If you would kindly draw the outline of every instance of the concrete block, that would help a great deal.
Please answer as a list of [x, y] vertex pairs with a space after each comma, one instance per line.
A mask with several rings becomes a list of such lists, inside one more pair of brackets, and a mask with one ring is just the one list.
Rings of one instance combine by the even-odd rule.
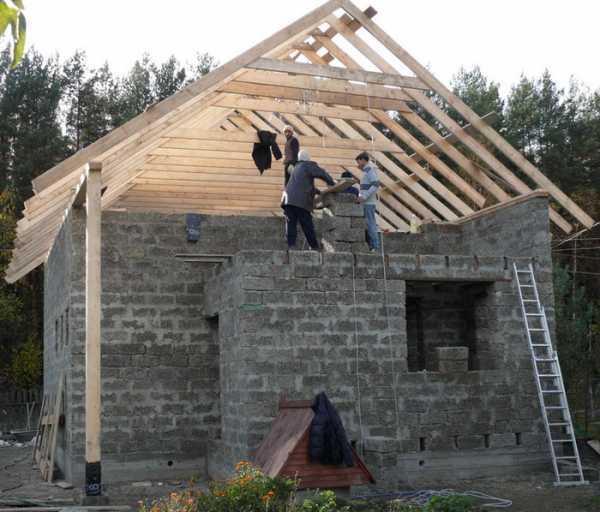
[[362, 205], [354, 203], [343, 203], [337, 202], [329, 207], [330, 211], [337, 217], [364, 217], [364, 211]]
[[270, 277], [256, 277], [244, 276], [242, 282], [241, 287], [246, 290], [274, 290], [275, 284], [274, 278]]
[[459, 435], [456, 440], [457, 446], [459, 450], [485, 448], [485, 439], [484, 435]]
[[449, 360], [442, 360], [438, 362], [438, 371], [442, 373], [464, 372], [468, 371], [468, 360], [459, 361]]
[[469, 355], [469, 348], [464, 346], [454, 346], [452, 347], [437, 347], [436, 349], [437, 357], [439, 361], [443, 360], [462, 361], [468, 359]]

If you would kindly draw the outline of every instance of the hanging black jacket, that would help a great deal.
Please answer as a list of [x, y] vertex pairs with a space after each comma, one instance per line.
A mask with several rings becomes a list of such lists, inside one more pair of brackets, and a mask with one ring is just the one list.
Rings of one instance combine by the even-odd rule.
[[252, 154], [252, 156], [256, 166], [261, 174], [267, 169], [271, 168], [272, 159], [271, 156], [271, 151], [276, 160], [282, 159], [282, 154], [279, 147], [276, 142], [276, 134], [265, 130], [258, 130], [257, 132], [260, 142], [254, 144]]
[[354, 465], [351, 447], [347, 439], [344, 427], [340, 418], [335, 408], [328, 399], [325, 393], [321, 392], [316, 396], [312, 406], [311, 406], [315, 414], [311, 424], [309, 438], [309, 455], [311, 462], [318, 462], [324, 464], [328, 464], [339, 465], [343, 464], [350, 467]]

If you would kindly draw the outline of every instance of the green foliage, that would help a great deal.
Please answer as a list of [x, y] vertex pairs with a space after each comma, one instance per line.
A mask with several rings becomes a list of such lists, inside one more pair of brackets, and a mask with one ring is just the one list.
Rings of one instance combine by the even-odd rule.
[[210, 483], [208, 492], [203, 492], [191, 489], [172, 493], [166, 498], [155, 500], [149, 504], [141, 502], [139, 512], [333, 512], [337, 510], [335, 493], [331, 491], [318, 491], [309, 497], [297, 502], [296, 497], [296, 484], [293, 480], [282, 478], [272, 478], [265, 475], [259, 470], [246, 462], [240, 462], [236, 467], [235, 475], [227, 481]]
[[387, 504], [385, 511], [388, 512], [422, 512], [421, 507], [414, 505], [404, 503], [400, 501], [392, 501]]
[[[479, 115], [483, 116], [491, 112], [495, 112], [499, 118], [492, 125], [497, 129], [502, 126], [503, 120], [504, 102], [500, 96], [499, 88], [499, 84], [490, 81], [484, 76], [479, 67], [476, 67], [471, 70], [461, 68], [457, 74], [452, 78], [452, 86], [455, 93]], [[464, 125], [464, 122], [458, 113], [452, 110], [448, 113], [456, 120]]]
[[423, 512], [468, 512], [473, 510], [473, 505], [474, 501], [472, 498], [464, 496], [455, 495], [453, 496], [436, 496], [432, 497], [423, 510]]
[[312, 498], [306, 498], [296, 510], [303, 512], [328, 512], [337, 510], [336, 496], [334, 492], [329, 490], [330, 491], [325, 491], [317, 492]]
[[11, 68], [15, 68], [22, 58], [24, 51], [26, 39], [26, 19], [23, 11], [24, 7], [22, 0], [14, 0], [11, 6], [6, 0], [0, 0], [0, 38], [7, 31], [9, 24], [11, 28], [12, 53]]
[[554, 282], [556, 329], [558, 348], [561, 358], [562, 369], [568, 381], [573, 383], [585, 375], [585, 369], [598, 363], [591, 355], [589, 349], [591, 332], [594, 313], [594, 305], [588, 301], [584, 288], [580, 286], [573, 287], [573, 282], [568, 270], [558, 264], [554, 269]]
[[16, 388], [26, 390], [35, 388], [41, 384], [43, 364], [43, 351], [40, 342], [32, 337], [16, 349], [11, 365], [8, 372], [9, 379]]

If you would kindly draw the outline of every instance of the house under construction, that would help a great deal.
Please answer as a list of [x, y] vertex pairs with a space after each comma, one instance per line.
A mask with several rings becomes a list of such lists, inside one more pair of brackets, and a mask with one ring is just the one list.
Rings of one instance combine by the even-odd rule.
[[[349, 435], [376, 480], [394, 485], [407, 480], [490, 475], [557, 462], [547, 443], [548, 414], [538, 401], [539, 370], [532, 362], [532, 340], [523, 325], [524, 297], [514, 278], [513, 263], [532, 264], [547, 334], [553, 327], [552, 264], [550, 254], [550, 223], [568, 234], [595, 222], [504, 139], [373, 22], [375, 9], [360, 10], [348, 0], [331, 0], [34, 179], [34, 196], [26, 202], [6, 280], [12, 283], [43, 263], [45, 270], [44, 340], [45, 392], [50, 395], [61, 389], [63, 422], [55, 421], [52, 460], [72, 483], [172, 475], [200, 471], [215, 476], [226, 474], [238, 460], [249, 459], [270, 431], [282, 393], [292, 400], [305, 400], [324, 390], [338, 409]], [[295, 127], [301, 145], [336, 178], [355, 167], [354, 156], [365, 149], [378, 162], [381, 186], [377, 215], [384, 239], [381, 254], [366, 253], [362, 207], [343, 194], [334, 195], [315, 221], [324, 252], [286, 251], [280, 202], [284, 170], [278, 161], [261, 176], [250, 157], [259, 129], [280, 134], [287, 123]], [[185, 213], [201, 213], [200, 240], [192, 245], [186, 237]], [[453, 109], [463, 122], [450, 118], [430, 93]]]

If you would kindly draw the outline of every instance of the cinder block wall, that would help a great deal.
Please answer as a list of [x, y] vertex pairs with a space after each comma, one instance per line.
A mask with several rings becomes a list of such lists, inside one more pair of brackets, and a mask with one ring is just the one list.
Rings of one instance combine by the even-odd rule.
[[[326, 217], [316, 223], [321, 234], [338, 253], [328, 254], [294, 253], [285, 261], [282, 218], [203, 217], [201, 241], [196, 245], [186, 243], [183, 215], [105, 213], [103, 223], [103, 464], [105, 480], [156, 474], [167, 476], [202, 470], [210, 443], [222, 441], [228, 465], [256, 447], [274, 415], [279, 392], [286, 391], [292, 397], [307, 398], [321, 389], [328, 391], [339, 406], [352, 437], [358, 439], [362, 420], [367, 460], [379, 474], [432, 475], [454, 455], [468, 467], [474, 466], [461, 448], [484, 452], [504, 438], [509, 453], [497, 452], [490, 468], [540, 461], [541, 448], [539, 414], [522, 326], [505, 256], [535, 257], [546, 308], [553, 311], [546, 199], [536, 198], [461, 225], [428, 225], [422, 233], [385, 235], [385, 242], [391, 325], [384, 311], [382, 255], [354, 254], [366, 248], [360, 208], [350, 203], [333, 206], [335, 217]], [[46, 391], [54, 385], [60, 369], [66, 369], [66, 426], [59, 439], [59, 464], [75, 484], [83, 480], [84, 428], [84, 214], [75, 210], [63, 228], [46, 266], [45, 315]], [[459, 374], [413, 373], [407, 372], [403, 282], [426, 279], [480, 280], [494, 283], [488, 300], [477, 313], [487, 324], [481, 331], [496, 352], [494, 370]], [[235, 264], [208, 283], [216, 268], [215, 264], [185, 263], [174, 258], [176, 253], [235, 253], [249, 249], [267, 249], [235, 259]], [[357, 416], [355, 317], [358, 329], [362, 417]], [[70, 333], [56, 349], [55, 326], [61, 315]], [[392, 352], [397, 383], [396, 402], [390, 381]], [[356, 277], [357, 311], [354, 315], [351, 269]], [[219, 313], [219, 331], [206, 316]], [[470, 431], [459, 423], [469, 417]], [[522, 222], [513, 232], [506, 224]], [[396, 421], [395, 402], [402, 414]], [[388, 329], [394, 342], [390, 353]], [[524, 456], [513, 458], [520, 449]]]
[[[250, 458], [275, 418], [280, 395], [307, 400], [320, 391], [327, 392], [338, 408], [351, 439], [364, 440], [365, 458], [381, 481], [396, 486], [400, 480], [436, 476], [443, 478], [496, 474], [546, 461], [535, 387], [519, 315], [517, 299], [503, 257], [443, 256], [420, 256], [388, 255], [386, 263], [387, 281], [383, 280], [383, 261], [380, 255], [340, 253], [330, 254], [270, 252], [239, 252], [232, 264], [207, 284], [206, 305], [211, 304], [210, 313], [220, 315], [221, 421], [222, 439], [211, 452], [211, 471], [215, 476], [228, 472], [236, 461]], [[482, 352], [488, 358], [486, 370], [448, 373], [408, 371], [405, 314], [405, 282], [417, 279], [488, 282], [490, 290], [485, 317], [480, 319]], [[446, 345], [457, 345], [454, 334]]]
[[[102, 442], [104, 481], [158, 475], [176, 477], [204, 469], [208, 440], [220, 436], [218, 344], [204, 311], [204, 283], [216, 264], [188, 263], [174, 257], [179, 253], [206, 253], [233, 254], [243, 247], [284, 248], [283, 220], [274, 218], [203, 217], [201, 239], [196, 245], [186, 242], [184, 215], [104, 213], [102, 227]], [[61, 230], [47, 264], [45, 274], [45, 391], [54, 392], [59, 373], [64, 370], [66, 377], [65, 404], [65, 427], [60, 429], [57, 452], [59, 466], [69, 481], [81, 485], [84, 475], [85, 425], [84, 421], [85, 333], [85, 212], [75, 209]]]
[[395, 414], [391, 386], [393, 371], [405, 370], [406, 364], [404, 325], [404, 285], [402, 281], [388, 282], [386, 305], [380, 256], [367, 254], [263, 251], [242, 251], [236, 255], [233, 264], [207, 284], [206, 303], [212, 314], [219, 314], [220, 342], [222, 443], [211, 451], [213, 474], [226, 474], [237, 461], [249, 459], [267, 432], [276, 413], [278, 400], [283, 394], [292, 399], [311, 399], [318, 391], [325, 390], [338, 408], [351, 438], [361, 439], [360, 431], [369, 436], [393, 435], [395, 431]]

